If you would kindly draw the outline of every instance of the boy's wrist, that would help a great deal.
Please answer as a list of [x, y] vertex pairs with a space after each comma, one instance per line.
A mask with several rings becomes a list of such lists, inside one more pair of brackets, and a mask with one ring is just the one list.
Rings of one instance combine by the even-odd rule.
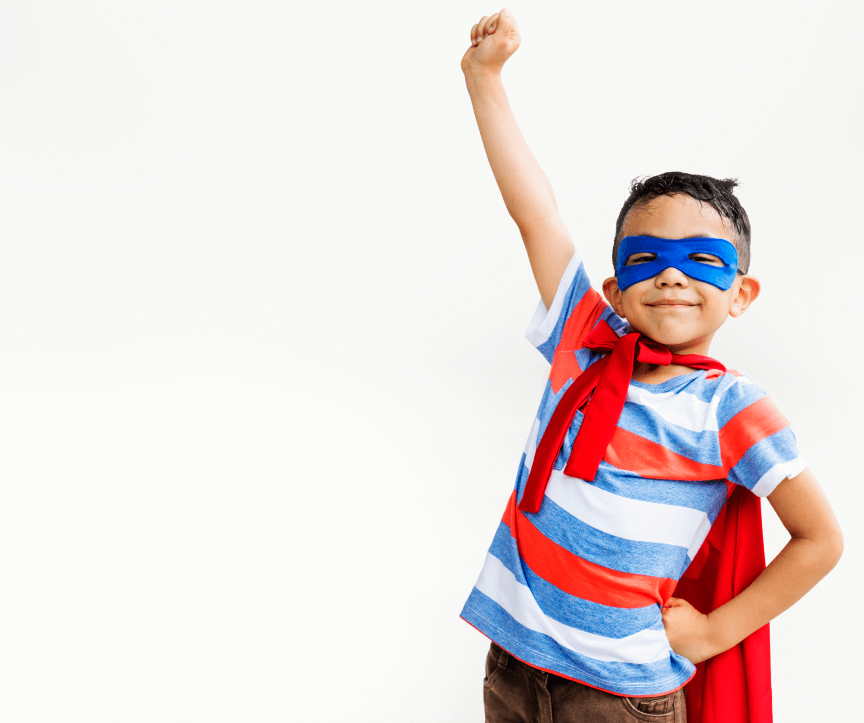
[[724, 621], [722, 613], [718, 616], [716, 613], [721, 610], [722, 606], [707, 614], [709, 626], [707, 643], [712, 657], [728, 650], [740, 642], [740, 639], [734, 639], [734, 633], [727, 621]]
[[467, 66], [463, 71], [466, 81], [469, 86], [473, 84], [478, 85], [485, 83], [500, 81], [501, 77], [500, 71], [487, 68], [482, 68], [474, 66]]

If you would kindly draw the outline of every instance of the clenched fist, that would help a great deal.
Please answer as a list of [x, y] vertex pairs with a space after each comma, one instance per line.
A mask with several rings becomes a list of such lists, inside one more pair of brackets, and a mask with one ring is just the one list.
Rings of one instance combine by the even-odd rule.
[[467, 74], [474, 72], [499, 73], [507, 59], [517, 50], [521, 42], [521, 37], [514, 18], [510, 10], [506, 8], [491, 16], [484, 16], [471, 29], [471, 44], [462, 59], [461, 64], [462, 71]]
[[674, 652], [685, 657], [695, 664], [712, 657], [719, 652], [713, 644], [711, 628], [708, 615], [702, 614], [688, 602], [682, 599], [670, 597], [661, 609], [663, 623], [670, 645]]

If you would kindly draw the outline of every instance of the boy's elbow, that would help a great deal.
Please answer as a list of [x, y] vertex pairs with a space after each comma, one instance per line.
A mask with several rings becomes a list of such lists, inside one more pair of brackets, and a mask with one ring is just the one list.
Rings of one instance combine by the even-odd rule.
[[831, 532], [829, 539], [830, 548], [834, 557], [834, 565], [838, 562], [844, 551], [844, 540], [842, 531], [838, 522], [835, 516], [834, 523], [831, 527]]
[[842, 533], [838, 527], [834, 526], [831, 530], [824, 530], [821, 534], [808, 536], [802, 535], [793, 535], [793, 540], [797, 537], [806, 540], [811, 550], [810, 556], [812, 566], [820, 571], [820, 577], [826, 575], [834, 568], [841, 558], [844, 548], [844, 542]]
[[835, 566], [843, 554], [844, 548], [844, 542], [842, 533], [838, 528], [832, 540], [831, 547], [834, 557], [834, 564]]
[[825, 575], [836, 566], [842, 556], [844, 549], [844, 542], [842, 533], [838, 527], [833, 530], [830, 536], [823, 538], [821, 542], [823, 562], [826, 568]]

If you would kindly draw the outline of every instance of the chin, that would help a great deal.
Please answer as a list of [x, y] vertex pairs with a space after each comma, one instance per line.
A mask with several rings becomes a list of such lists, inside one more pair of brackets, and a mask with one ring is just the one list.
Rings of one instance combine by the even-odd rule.
[[694, 340], [692, 337], [678, 333], [669, 333], [665, 334], [661, 332], [655, 335], [645, 334], [647, 336], [663, 345], [668, 347], [687, 346], [698, 343], [698, 340]]

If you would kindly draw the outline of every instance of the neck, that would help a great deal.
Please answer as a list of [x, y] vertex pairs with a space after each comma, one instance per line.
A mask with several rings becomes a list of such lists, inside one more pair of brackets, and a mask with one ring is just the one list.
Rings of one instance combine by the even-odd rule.
[[632, 378], [636, 381], [651, 384], [659, 384], [678, 376], [692, 373], [697, 370], [690, 367], [674, 364], [666, 366], [662, 365], [653, 365], [637, 362], [635, 366]]

